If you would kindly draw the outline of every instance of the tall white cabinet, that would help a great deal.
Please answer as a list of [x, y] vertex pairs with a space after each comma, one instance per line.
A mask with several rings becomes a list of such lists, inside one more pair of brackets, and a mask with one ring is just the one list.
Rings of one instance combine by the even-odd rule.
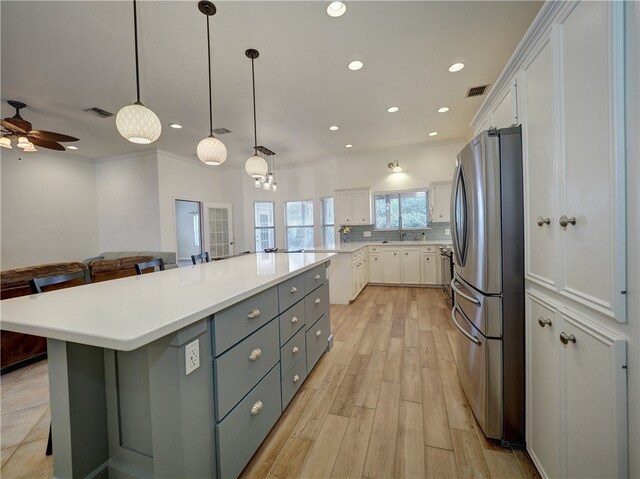
[[[630, 338], [627, 325], [626, 301], [624, 71], [623, 2], [547, 2], [471, 124], [475, 131], [496, 118], [506, 117], [506, 102], [512, 102], [523, 132], [525, 211], [526, 340], [527, 416], [527, 449], [543, 477], [624, 477], [628, 476], [627, 361], [626, 347]], [[515, 99], [513, 86], [517, 84]]]

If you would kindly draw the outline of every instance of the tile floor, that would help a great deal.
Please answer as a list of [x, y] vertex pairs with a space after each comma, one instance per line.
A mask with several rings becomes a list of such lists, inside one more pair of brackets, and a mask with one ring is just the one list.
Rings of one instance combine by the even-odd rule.
[[4, 375], [0, 376], [0, 449], [1, 465], [0, 476], [4, 479], [23, 478], [28, 479], [51, 478], [53, 463], [52, 456], [45, 456], [50, 422], [48, 369], [47, 360], [45, 360]]

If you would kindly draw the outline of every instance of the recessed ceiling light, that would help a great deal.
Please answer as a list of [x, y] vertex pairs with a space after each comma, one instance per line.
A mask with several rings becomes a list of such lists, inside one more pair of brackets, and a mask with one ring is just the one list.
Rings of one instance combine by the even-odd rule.
[[343, 15], [346, 11], [346, 5], [343, 3], [339, 1], [335, 1], [331, 3], [330, 3], [328, 7], [327, 8], [327, 14], [332, 17], [339, 17]]
[[351, 148], [354, 146], [351, 144], [347, 144], [346, 143], [345, 148]]
[[335, 131], [339, 130], [339, 126], [335, 125], [331, 126], [329, 128], [330, 131]]
[[462, 63], [455, 63], [449, 67], [449, 71], [452, 72], [457, 72], [463, 69], [464, 68], [464, 64]]
[[428, 135], [433, 137], [434, 136], [438, 135], [438, 132], [436, 131], [432, 131], [434, 132], [430, 132]]
[[437, 110], [439, 113], [443, 113], [449, 111], [449, 107], [444, 106], [442, 107]]
[[181, 129], [182, 127], [183, 126], [177, 123], [171, 123], [168, 125], [172, 128], [177, 129]]
[[387, 110], [388, 112], [393, 113], [398, 111], [399, 109], [398, 107], [394, 106], [393, 107], [389, 107]]
[[66, 149], [73, 150], [78, 150], [78, 147], [71, 145], [66, 147], [68, 148]]
[[349, 63], [348, 68], [353, 71], [355, 71], [360, 70], [363, 66], [363, 62], [358, 60], [356, 60]]

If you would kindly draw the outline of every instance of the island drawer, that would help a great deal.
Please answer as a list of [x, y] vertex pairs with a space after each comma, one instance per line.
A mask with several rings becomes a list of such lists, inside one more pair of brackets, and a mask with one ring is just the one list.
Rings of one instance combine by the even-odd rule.
[[307, 371], [310, 372], [326, 349], [328, 344], [328, 338], [330, 334], [330, 326], [329, 315], [325, 313], [306, 333], [307, 359]]
[[306, 378], [307, 374], [306, 363], [305, 359], [301, 358], [293, 367], [289, 373], [283, 378], [281, 383], [282, 395], [282, 409], [283, 412]]
[[281, 377], [284, 377], [298, 360], [300, 358], [305, 356], [306, 348], [305, 335], [305, 331], [303, 327], [297, 334], [296, 333], [287, 344], [282, 347], [280, 352], [281, 372]]
[[285, 281], [278, 285], [279, 310], [283, 311], [287, 309], [305, 296], [304, 283], [304, 274], [300, 274]]
[[233, 410], [223, 421], [216, 425], [217, 446], [218, 477], [225, 478], [237, 478], [254, 453], [260, 445], [281, 414], [281, 384], [279, 378], [279, 369], [276, 365]]
[[307, 326], [307, 329], [322, 315], [328, 312], [329, 304], [329, 290], [328, 283], [326, 283], [305, 297], [305, 318]]
[[252, 389], [279, 360], [280, 351], [279, 342], [279, 330], [278, 321], [274, 320], [214, 360], [214, 382], [216, 398], [216, 420], [221, 420], [238, 402], [244, 395]]
[[327, 270], [324, 264], [322, 264], [304, 273], [305, 289], [306, 294], [308, 294], [324, 283], [326, 280], [326, 272]]
[[273, 319], [278, 313], [278, 303], [277, 288], [273, 287], [240, 302], [215, 314], [213, 320], [213, 353], [216, 357]]
[[280, 328], [280, 345], [283, 346], [299, 329], [305, 325], [305, 305], [304, 300], [301, 300], [279, 316]]

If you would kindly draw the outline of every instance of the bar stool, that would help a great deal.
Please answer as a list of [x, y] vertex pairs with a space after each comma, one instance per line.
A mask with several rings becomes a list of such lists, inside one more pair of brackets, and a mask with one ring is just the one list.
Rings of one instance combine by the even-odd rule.
[[158, 267], [160, 271], [164, 271], [165, 269], [163, 258], [159, 258], [154, 260], [146, 262], [138, 263], [135, 264], [135, 267], [137, 275], [142, 275], [144, 270], [146, 269]]
[[207, 262], [205, 263], [209, 263], [210, 261], [209, 253], [207, 252], [201, 252], [203, 253], [192, 255], [191, 254], [192, 265], [196, 265], [198, 260], [202, 263]]

